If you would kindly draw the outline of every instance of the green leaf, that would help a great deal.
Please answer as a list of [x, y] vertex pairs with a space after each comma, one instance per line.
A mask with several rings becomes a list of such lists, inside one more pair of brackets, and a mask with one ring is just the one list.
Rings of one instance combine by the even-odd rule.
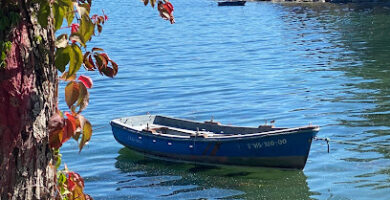
[[88, 5], [83, 4], [79, 3], [77, 4], [75, 4], [76, 10], [78, 14], [80, 17], [85, 16], [83, 15], [89, 16], [90, 8], [90, 6]]
[[77, 82], [73, 81], [70, 81], [65, 88], [65, 100], [69, 108], [78, 100], [79, 96], [79, 90], [80, 92], [79, 84]]
[[81, 50], [79, 46], [75, 44], [73, 44], [69, 47], [71, 48], [70, 53], [69, 71], [68, 76], [71, 76], [77, 72], [80, 68], [82, 64], [83, 60], [83, 55]]
[[74, 8], [72, 0], [58, 0], [59, 5], [63, 8], [65, 20], [66, 18], [68, 25], [69, 27], [72, 23], [74, 18]]
[[41, 0], [40, 8], [38, 12], [38, 21], [41, 26], [45, 28], [47, 27], [48, 23], [48, 17], [50, 14], [50, 8], [48, 0], [43, 0], [42, 2]]
[[55, 55], [55, 65], [58, 70], [62, 72], [66, 71], [65, 70], [66, 65], [68, 64], [71, 58], [71, 54], [70, 56], [71, 50], [71, 46], [69, 45], [64, 48], [57, 48]]
[[65, 173], [61, 172], [57, 173], [58, 180], [57, 182], [60, 186], [61, 185], [65, 183], [67, 179]]
[[62, 156], [63, 155], [58, 153], [57, 156], [56, 166], [55, 164], [56, 168], [57, 170], [61, 164]]
[[54, 24], [55, 30], [56, 30], [60, 29], [63, 22], [64, 16], [65, 10], [64, 12], [64, 7], [57, 2], [54, 2], [52, 7], [54, 16]]
[[73, 4], [72, 0], [57, 0], [59, 5], [64, 8], [73, 8]]
[[4, 42], [3, 43], [3, 49], [7, 50], [5, 51], [10, 51], [12, 47], [12, 42], [8, 41]]
[[84, 47], [86, 47], [86, 46], [80, 34], [81, 33], [76, 32], [78, 33], [73, 33], [71, 34], [69, 39], [73, 42], [78, 42], [80, 44]]
[[53, 9], [54, 19], [54, 25], [56, 30], [60, 29], [62, 25], [65, 16], [69, 26], [72, 22], [74, 17], [74, 13], [73, 11], [74, 7], [73, 6], [73, 2], [70, 0], [56, 0], [58, 1], [54, 1], [52, 8]]
[[91, 138], [92, 134], [92, 127], [91, 123], [87, 120], [86, 120], [82, 129], [83, 129], [82, 139], [81, 140], [79, 146], [80, 152], [82, 149], [85, 145]]
[[89, 16], [91, 7], [90, 4], [86, 3], [79, 3], [78, 6], [79, 9], [81, 9], [80, 16], [86, 15]]
[[90, 40], [92, 35], [93, 35], [94, 31], [94, 25], [91, 20], [89, 16], [85, 15], [84, 14], [81, 18], [80, 26], [79, 31], [80, 34], [84, 43], [85, 43]]
[[72, 23], [74, 18], [75, 13], [74, 15], [74, 9], [72, 4], [72, 7], [69, 7], [65, 9], [64, 17], [66, 18], [68, 25], [69, 27]]

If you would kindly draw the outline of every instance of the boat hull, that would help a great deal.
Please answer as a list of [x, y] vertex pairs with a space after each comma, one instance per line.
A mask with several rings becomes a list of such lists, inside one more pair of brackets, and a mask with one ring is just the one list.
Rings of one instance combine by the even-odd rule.
[[123, 145], [131, 149], [144, 153], [149, 156], [171, 161], [188, 162], [199, 164], [224, 165], [237, 165], [263, 167], [290, 168], [299, 169], [303, 169], [306, 163], [310, 150], [312, 139], [319, 130], [313, 129], [278, 134], [241, 138], [209, 139], [200, 137], [182, 138], [169, 138], [151, 134], [148, 132], [137, 130], [118, 124], [111, 122], [113, 133], [116, 140]]
[[218, 6], [244, 6], [246, 2], [247, 1], [225, 1], [221, 2], [218, 2]]

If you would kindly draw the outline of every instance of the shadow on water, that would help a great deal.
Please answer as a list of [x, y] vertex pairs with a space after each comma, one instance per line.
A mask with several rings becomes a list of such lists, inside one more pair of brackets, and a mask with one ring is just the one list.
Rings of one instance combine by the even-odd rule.
[[[158, 199], [309, 199], [314, 193], [310, 192], [306, 181], [306, 177], [302, 171], [271, 169], [263, 168], [225, 167], [205, 166], [181, 163], [177, 163], [164, 161], [148, 158], [141, 154], [127, 148], [122, 148], [119, 152], [115, 166], [124, 173], [123, 180], [117, 181], [117, 191], [127, 192], [125, 191], [131, 187], [131, 193], [142, 195], [135, 198], [145, 199], [149, 198]], [[146, 190], [150, 192], [142, 193]]]

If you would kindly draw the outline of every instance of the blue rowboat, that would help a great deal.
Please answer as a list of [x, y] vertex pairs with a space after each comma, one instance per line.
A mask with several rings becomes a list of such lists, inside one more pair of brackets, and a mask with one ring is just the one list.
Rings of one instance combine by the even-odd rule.
[[231, 0], [233, 1], [222, 1], [218, 2], [218, 6], [244, 6], [246, 2], [247, 1], [237, 1]]
[[129, 148], [145, 154], [147, 156], [166, 160], [182, 162], [189, 162], [197, 164], [214, 165], [235, 165], [265, 167], [288, 168], [303, 169], [306, 163], [309, 153], [312, 140], [316, 135], [319, 130], [319, 126], [307, 126], [292, 128], [276, 128], [270, 125], [264, 125], [257, 127], [243, 127], [224, 125], [213, 121], [199, 122], [156, 115], [142, 115], [116, 119], [111, 121], [112, 131], [116, 140], [123, 145]]

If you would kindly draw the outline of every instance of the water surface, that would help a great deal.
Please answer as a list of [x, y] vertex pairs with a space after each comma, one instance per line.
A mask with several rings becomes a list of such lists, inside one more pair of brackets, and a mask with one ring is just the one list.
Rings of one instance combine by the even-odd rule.
[[[96, 73], [84, 73], [93, 77], [94, 87], [91, 91], [91, 103], [84, 113], [95, 126], [93, 138], [88, 146], [79, 155], [76, 143], [70, 142], [63, 147], [64, 160], [70, 168], [80, 173], [86, 180], [86, 191], [96, 199], [388, 199], [390, 190], [390, 132], [389, 128], [390, 110], [390, 8], [381, 5], [281, 4], [262, 2], [249, 2], [243, 7], [218, 7], [215, 1], [201, 0], [196, 1], [174, 0], [176, 22], [174, 26], [159, 18], [156, 9], [145, 7], [141, 2], [129, 0], [107, 1], [96, 0], [93, 5], [98, 13], [103, 7], [109, 18], [102, 34], [93, 40], [91, 46], [103, 47], [120, 66], [119, 74], [113, 79], [102, 77]], [[332, 138], [330, 155], [324, 142], [314, 142], [304, 171], [226, 167], [204, 167], [150, 160], [125, 148], [116, 142], [108, 125], [109, 120], [124, 116], [143, 114], [147, 112], [203, 121], [213, 118], [225, 124], [256, 126], [270, 120], [276, 120], [276, 126], [299, 126], [311, 123], [322, 126], [318, 136]]]

